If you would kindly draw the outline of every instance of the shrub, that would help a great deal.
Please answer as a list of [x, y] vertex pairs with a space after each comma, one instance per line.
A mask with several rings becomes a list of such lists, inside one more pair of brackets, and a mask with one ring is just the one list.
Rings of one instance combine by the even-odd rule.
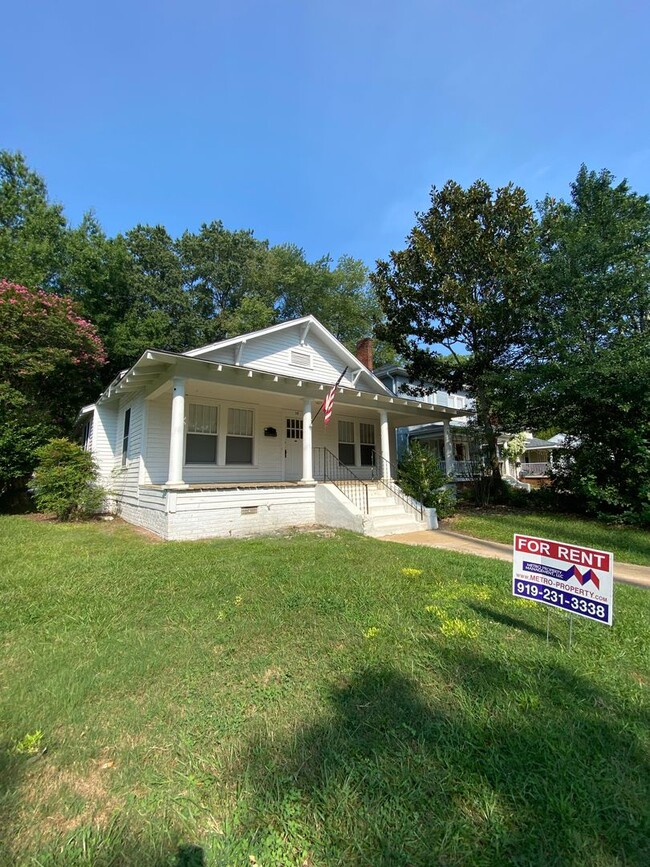
[[31, 489], [39, 512], [53, 513], [59, 520], [73, 520], [86, 518], [100, 511], [106, 493], [97, 483], [97, 468], [91, 455], [79, 445], [64, 438], [50, 439], [50, 441], [36, 450], [36, 456], [39, 462], [32, 479]]
[[450, 482], [449, 477], [440, 469], [438, 460], [431, 451], [425, 448], [415, 440], [404, 456], [398, 468], [398, 482], [403, 491], [423, 504], [426, 508], [435, 508], [439, 518], [449, 517], [454, 514], [456, 502], [454, 492], [445, 486]]

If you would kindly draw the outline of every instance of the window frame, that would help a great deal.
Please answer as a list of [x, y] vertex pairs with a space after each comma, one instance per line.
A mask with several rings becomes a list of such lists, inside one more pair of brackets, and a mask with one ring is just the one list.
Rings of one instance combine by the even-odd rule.
[[[196, 468], [226, 469], [235, 468], [256, 468], [258, 441], [257, 426], [257, 405], [238, 403], [231, 403], [197, 395], [186, 400], [186, 412], [184, 430], [184, 456], [183, 463], [184, 467], [190, 470]], [[187, 462], [187, 442], [189, 419], [189, 409], [190, 405], [215, 407], [217, 414], [217, 434], [196, 434], [200, 436], [216, 436], [215, 462]], [[228, 437], [233, 436], [240, 439], [237, 435], [228, 434], [229, 410], [242, 410], [252, 413], [252, 435], [244, 438], [252, 440], [250, 463], [233, 462], [228, 463], [226, 459]]]
[[[355, 419], [347, 418], [337, 418], [337, 458], [344, 466], [351, 467], [358, 467], [357, 460], [358, 454], [357, 443], [358, 445], [357, 433], [358, 427]], [[348, 446], [352, 446], [353, 452], [353, 461], [350, 463], [343, 460], [341, 456], [341, 445]], [[352, 425], [352, 440], [341, 440], [341, 424]]]
[[[198, 467], [214, 467], [218, 466], [218, 459], [220, 432], [219, 430], [221, 414], [220, 409], [220, 405], [215, 401], [206, 398], [190, 399], [188, 403], [184, 434], [184, 466], [191, 468]], [[215, 457], [214, 461], [188, 461], [187, 454], [188, 435], [197, 436], [202, 436], [214, 438], [215, 442]], [[216, 433], [193, 431], [189, 431], [189, 424], [190, 406], [197, 406], [214, 408], [216, 413]]]
[[125, 408], [123, 419], [123, 425], [121, 457], [121, 467], [126, 468], [129, 457], [130, 433], [131, 419], [131, 406]]
[[[225, 413], [225, 446], [223, 456], [223, 467], [254, 467], [255, 463], [256, 435], [255, 437], [256, 423], [256, 416], [254, 408], [250, 406], [234, 405], [229, 404]], [[234, 439], [239, 440], [243, 439], [250, 440], [251, 444], [251, 455], [250, 462], [232, 461], [228, 461], [228, 439]], [[237, 412], [245, 412], [250, 413], [251, 422], [250, 425], [251, 435], [233, 434], [229, 433], [231, 411]]]
[[[375, 464], [374, 457], [377, 446], [377, 435], [376, 425], [374, 422], [359, 420], [358, 424], [359, 434], [359, 467], [371, 467]], [[366, 443], [362, 442], [361, 431], [362, 425], [372, 429], [373, 439], [372, 443]], [[364, 447], [371, 448], [369, 463], [364, 463], [363, 456], [363, 451]]]

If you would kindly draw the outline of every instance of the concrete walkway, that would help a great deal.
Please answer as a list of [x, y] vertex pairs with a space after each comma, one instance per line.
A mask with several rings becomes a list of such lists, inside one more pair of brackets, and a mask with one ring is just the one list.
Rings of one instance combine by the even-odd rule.
[[[512, 562], [512, 546], [488, 540], [484, 540], [445, 530], [431, 530], [386, 536], [381, 540], [413, 545], [421, 545], [441, 548], [462, 553], [494, 558], [506, 561]], [[644, 587], [650, 589], [650, 567], [618, 562], [615, 557], [614, 562], [614, 578], [618, 581]]]

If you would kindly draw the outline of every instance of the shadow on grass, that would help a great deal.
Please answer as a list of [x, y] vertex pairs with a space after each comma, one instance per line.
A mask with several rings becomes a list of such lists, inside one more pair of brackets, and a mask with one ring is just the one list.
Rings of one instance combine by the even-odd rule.
[[[546, 639], [546, 631], [534, 626], [519, 618], [514, 617], [487, 606], [483, 606], [472, 602], [467, 602], [466, 605], [482, 617], [499, 623], [503, 625], [523, 631], [540, 638]], [[551, 631], [550, 638], [553, 642], [558, 640]]]
[[650, 861], [650, 765], [639, 741], [644, 722], [633, 710], [618, 708], [616, 700], [561, 665], [532, 665], [522, 685], [520, 668], [458, 648], [439, 652], [439, 662], [452, 681], [425, 694], [412, 678], [390, 668], [369, 668], [330, 692], [331, 714], [283, 743], [255, 742], [245, 759], [243, 791], [248, 795], [240, 812], [237, 833], [263, 864], [370, 865], [388, 867], [441, 864], [612, 864], [647, 865]]

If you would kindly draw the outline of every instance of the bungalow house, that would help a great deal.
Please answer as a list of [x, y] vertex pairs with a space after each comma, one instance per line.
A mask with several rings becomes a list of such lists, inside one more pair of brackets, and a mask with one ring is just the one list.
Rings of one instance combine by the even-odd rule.
[[[129, 370], [119, 375], [92, 405], [84, 407], [79, 418], [85, 444], [96, 459], [102, 484], [109, 490], [116, 510], [125, 520], [148, 529], [166, 539], [193, 539], [220, 536], [242, 536], [290, 527], [316, 524], [348, 528], [376, 536], [436, 526], [435, 513], [404, 495], [395, 482], [395, 430], [436, 421], [446, 423], [460, 410], [434, 401], [396, 395], [372, 373], [368, 341], [360, 341], [357, 358], [311, 315], [182, 353], [147, 349]], [[331, 421], [326, 426], [320, 406], [338, 380]]]

